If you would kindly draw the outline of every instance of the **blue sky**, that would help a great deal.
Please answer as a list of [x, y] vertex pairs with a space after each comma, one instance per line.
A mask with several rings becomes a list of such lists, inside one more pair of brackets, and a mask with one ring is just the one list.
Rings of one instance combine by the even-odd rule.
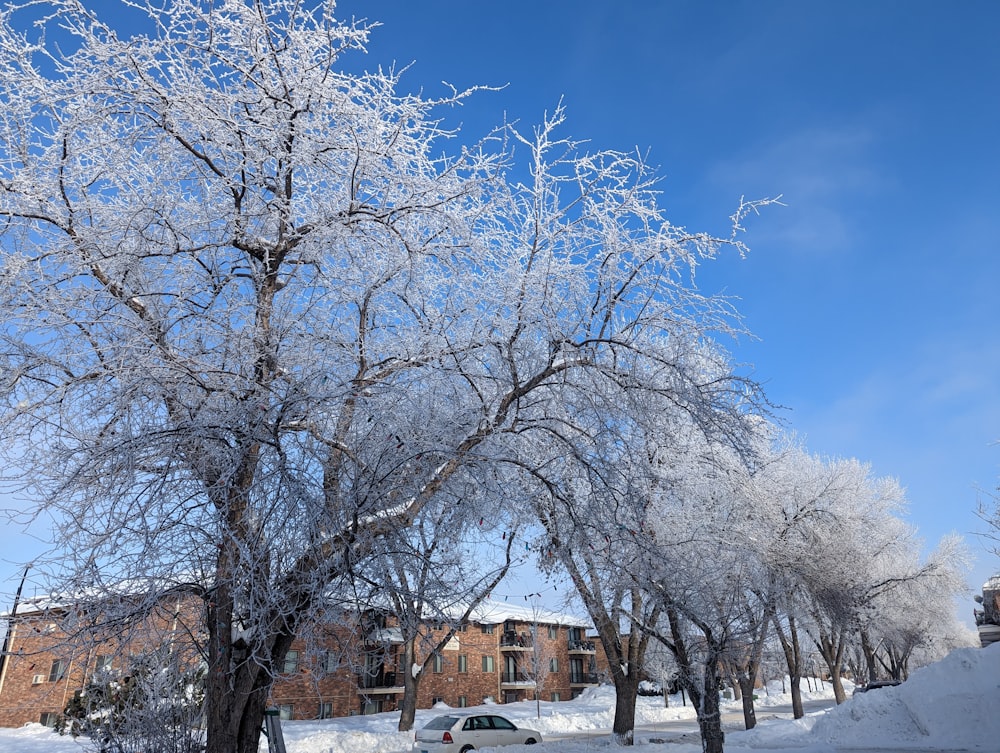
[[404, 80], [431, 93], [441, 79], [457, 85], [509, 84], [502, 92], [481, 94], [460, 113], [469, 129], [483, 129], [504, 114], [531, 124], [562, 98], [568, 109], [567, 134], [590, 140], [595, 148], [646, 149], [663, 174], [664, 204], [675, 224], [720, 231], [740, 197], [782, 196], [786, 206], [769, 209], [749, 224], [747, 259], [731, 256], [700, 269], [700, 286], [738, 296], [748, 326], [758, 339], [740, 342], [734, 350], [784, 409], [781, 416], [814, 453], [870, 461], [876, 474], [897, 477], [908, 490], [910, 517], [930, 546], [952, 530], [964, 535], [977, 560], [969, 584], [978, 587], [1000, 564], [974, 533], [985, 529], [974, 513], [981, 490], [993, 490], [1000, 473], [1000, 342], [994, 331], [1000, 314], [1000, 142], [1000, 54], [995, 43], [1000, 7], [996, 3], [878, 2], [508, 2], [501, 4], [377, 0], [340, 3], [340, 12], [381, 21], [369, 47], [371, 61], [415, 64]]
[[[483, 3], [454, 0], [341, 0], [339, 14], [378, 20], [364, 65], [412, 64], [403, 85], [434, 95], [445, 80], [458, 86], [507, 85], [501, 92], [481, 92], [458, 112], [470, 134], [479, 134], [505, 117], [533, 124], [562, 99], [569, 112], [564, 134], [590, 140], [594, 148], [643, 149], [661, 169], [664, 204], [674, 224], [722, 232], [739, 199], [781, 195], [786, 206], [770, 208], [748, 224], [749, 257], [729, 256], [700, 269], [700, 287], [736, 295], [747, 324], [757, 338], [734, 346], [736, 358], [751, 365], [787, 424], [815, 454], [857, 457], [907, 487], [912, 521], [931, 545], [951, 530], [965, 535], [977, 561], [969, 583], [977, 588], [1000, 564], [974, 533], [985, 529], [974, 513], [980, 489], [994, 490], [1000, 478], [1000, 294], [1000, 53], [996, 44], [1000, 5], [994, 2], [858, 1], [752, 2], [536, 0]], [[36, 545], [8, 525], [0, 542], [0, 592], [11, 593], [20, 570], [11, 562], [32, 557]]]

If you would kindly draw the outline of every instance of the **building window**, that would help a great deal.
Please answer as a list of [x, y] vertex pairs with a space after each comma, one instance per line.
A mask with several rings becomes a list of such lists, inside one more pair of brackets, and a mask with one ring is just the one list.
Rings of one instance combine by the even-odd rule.
[[58, 718], [58, 714], [54, 712], [43, 712], [40, 716], [40, 725], [47, 727], [54, 727]]
[[552, 657], [549, 661], [549, 671], [554, 673], [559, 671], [558, 661], [558, 657]]
[[333, 713], [332, 702], [324, 702], [319, 704], [318, 719], [328, 719], [333, 717]]
[[491, 624], [481, 624], [481, 630], [483, 634], [494, 634], [495, 625]]
[[552, 692], [551, 695], [551, 701], [553, 702], [557, 702], [561, 700], [559, 692]]
[[287, 674], [296, 672], [298, 668], [298, 651], [294, 650], [289, 650], [285, 655], [283, 668], [283, 672]]
[[434, 696], [432, 699], [432, 706], [436, 706], [438, 704], [442, 704], [445, 702], [444, 701], [443, 697], [439, 696]]
[[558, 627], [554, 625], [548, 625], [548, 638], [551, 640], [558, 638]]
[[482, 658], [482, 671], [486, 673], [495, 673], [495, 667], [494, 656], [484, 655]]
[[467, 655], [462, 654], [458, 656], [457, 662], [458, 666], [457, 672], [463, 674], [468, 672], [467, 661]]
[[362, 714], [367, 715], [381, 713], [383, 709], [383, 701], [380, 699], [365, 699], [362, 704]]
[[433, 673], [440, 674], [443, 670], [443, 662], [441, 654], [434, 654], [432, 662], [432, 669]]
[[293, 704], [283, 704], [279, 706], [279, 718], [282, 720], [293, 720]]
[[467, 632], [468, 627], [468, 623], [462, 623], [456, 628], [456, 632], [460, 633], [464, 633]]
[[95, 663], [95, 673], [98, 674], [109, 673], [112, 669], [112, 665], [113, 657], [109, 655], [97, 655]]
[[326, 674], [332, 674], [338, 669], [339, 663], [338, 657], [336, 653], [332, 651], [325, 651], [323, 658], [323, 669]]
[[51, 682], [55, 682], [61, 680], [65, 677], [66, 669], [66, 662], [63, 660], [56, 660], [52, 662], [48, 679]]
[[467, 708], [467, 696], [463, 695], [458, 697], [458, 708]]

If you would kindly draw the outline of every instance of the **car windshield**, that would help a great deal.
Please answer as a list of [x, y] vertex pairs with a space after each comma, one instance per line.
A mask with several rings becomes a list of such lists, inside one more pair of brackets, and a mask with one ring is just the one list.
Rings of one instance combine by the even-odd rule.
[[440, 716], [433, 719], [425, 725], [424, 729], [433, 730], [446, 730], [451, 728], [458, 720], [458, 718], [453, 716]]

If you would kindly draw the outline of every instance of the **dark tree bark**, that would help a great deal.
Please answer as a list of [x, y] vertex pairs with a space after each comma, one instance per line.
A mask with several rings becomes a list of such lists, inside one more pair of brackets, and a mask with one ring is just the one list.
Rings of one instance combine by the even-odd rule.
[[737, 681], [740, 689], [745, 728], [746, 730], [753, 729], [756, 725], [756, 718], [754, 702], [754, 681], [748, 673], [742, 672], [737, 676]]
[[801, 691], [801, 679], [803, 670], [801, 648], [795, 616], [789, 616], [787, 621], [788, 627], [787, 633], [777, 615], [773, 615], [771, 620], [782, 647], [790, 680], [790, 693], [792, 697], [793, 718], [798, 719], [804, 717], [804, 710]]

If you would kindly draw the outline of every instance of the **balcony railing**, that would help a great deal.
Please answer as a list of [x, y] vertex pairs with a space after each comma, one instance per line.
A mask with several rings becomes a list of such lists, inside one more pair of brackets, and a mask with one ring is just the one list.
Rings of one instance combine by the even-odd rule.
[[570, 674], [570, 684], [598, 684], [598, 676], [596, 672], [574, 672]]
[[535, 681], [534, 678], [525, 672], [518, 671], [516, 672], [506, 672], [502, 673], [501, 682], [504, 684], [511, 684], [534, 685]]
[[500, 643], [500, 648], [516, 648], [531, 649], [533, 646], [532, 637], [525, 634], [520, 635], [513, 633], [506, 633], [501, 636]]
[[592, 640], [573, 640], [571, 639], [568, 644], [568, 650], [572, 652], [596, 652], [596, 643]]
[[395, 672], [382, 672], [372, 675], [364, 674], [359, 676], [358, 687], [364, 689], [392, 688], [398, 686], [397, 680], [397, 676]]

